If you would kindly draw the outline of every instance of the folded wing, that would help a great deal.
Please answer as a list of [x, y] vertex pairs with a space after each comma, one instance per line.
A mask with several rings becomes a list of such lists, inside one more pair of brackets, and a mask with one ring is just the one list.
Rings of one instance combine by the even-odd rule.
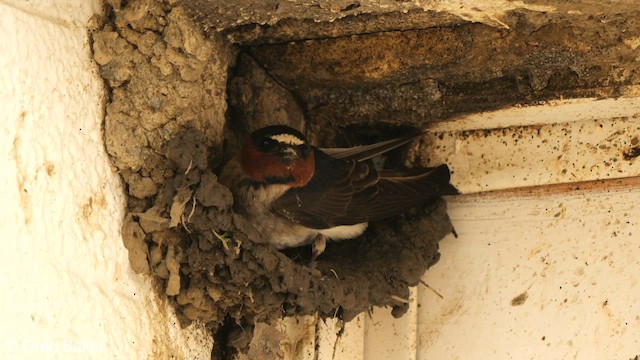
[[377, 143], [368, 145], [364, 145], [347, 148], [322, 148], [319, 150], [332, 157], [339, 159], [361, 161], [365, 161], [403, 145], [411, 141], [417, 137], [423, 134], [422, 132]]
[[[400, 172], [378, 172], [371, 166], [362, 160], [370, 158], [372, 152], [380, 153], [380, 147], [373, 151], [370, 146], [365, 152], [333, 153], [334, 158], [319, 150], [315, 150], [316, 169], [321, 169], [304, 188], [294, 188], [288, 191], [271, 206], [273, 211], [294, 222], [310, 228], [323, 229], [341, 225], [350, 225], [383, 219], [401, 213], [435, 198], [445, 195], [457, 194], [457, 190], [449, 183], [450, 175], [448, 167], [444, 165], [419, 173], [410, 175]], [[395, 143], [392, 148], [399, 146], [411, 140], [416, 136]]]

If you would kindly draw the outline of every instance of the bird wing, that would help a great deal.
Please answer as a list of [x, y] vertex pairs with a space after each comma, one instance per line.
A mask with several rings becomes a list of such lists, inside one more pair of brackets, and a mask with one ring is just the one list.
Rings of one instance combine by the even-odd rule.
[[309, 183], [304, 187], [290, 189], [272, 204], [272, 210], [282, 216], [294, 222], [310, 228], [324, 229], [342, 225], [352, 225], [381, 219], [398, 214], [436, 197], [457, 193], [454, 187], [449, 184], [449, 171], [447, 166], [443, 165], [418, 175], [406, 176], [396, 173], [389, 177], [383, 177], [371, 166], [364, 162], [334, 158], [317, 149], [315, 155], [317, 172]]
[[368, 145], [357, 146], [348, 148], [321, 148], [320, 150], [332, 157], [339, 159], [362, 161], [368, 160], [374, 157], [394, 149], [407, 143], [424, 133], [421, 132], [419, 133], [397, 138], [377, 143]]
[[406, 175], [402, 173], [397, 173], [392, 176], [386, 176], [384, 170], [380, 179], [376, 185], [379, 189], [376, 198], [372, 201], [365, 203], [360, 203], [361, 199], [358, 197], [354, 197], [351, 207], [356, 208], [366, 208], [369, 221], [377, 221], [401, 213], [444, 195], [454, 195], [458, 194], [458, 190], [449, 183], [450, 179], [450, 173], [448, 165], [444, 164], [435, 168], [424, 170], [421, 173], [413, 175]]

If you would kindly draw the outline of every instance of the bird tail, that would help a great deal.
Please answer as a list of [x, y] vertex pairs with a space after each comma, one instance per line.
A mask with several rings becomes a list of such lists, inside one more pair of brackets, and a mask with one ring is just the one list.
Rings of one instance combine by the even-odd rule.
[[438, 187], [439, 195], [458, 195], [459, 191], [452, 185], [450, 183], [450, 170], [446, 164], [442, 164], [434, 168], [425, 174], [424, 176], [428, 177], [431, 182], [435, 183]]
[[437, 196], [450, 195], [456, 195], [460, 193], [454, 186], [450, 184], [450, 172], [447, 164], [443, 164], [427, 170], [423, 169], [411, 169], [403, 171], [393, 170], [382, 170], [379, 175], [385, 179], [394, 182], [409, 185], [417, 190], [420, 189], [423, 193]]
[[335, 158], [348, 160], [365, 161], [390, 151], [403, 145], [422, 135], [424, 133], [416, 133], [402, 137], [376, 143], [367, 145], [356, 146], [347, 148], [321, 148], [322, 151]]

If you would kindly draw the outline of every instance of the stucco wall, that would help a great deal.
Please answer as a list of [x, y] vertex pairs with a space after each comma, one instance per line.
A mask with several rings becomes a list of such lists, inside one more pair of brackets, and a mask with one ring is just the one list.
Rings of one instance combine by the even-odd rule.
[[120, 236], [124, 197], [120, 179], [112, 170], [104, 149], [102, 128], [104, 89], [91, 60], [86, 25], [92, 14], [102, 12], [99, 0], [28, 1], [0, 1], [0, 107], [0, 189], [2, 204], [0, 211], [0, 294], [0, 358], [160, 358], [168, 354], [180, 357], [209, 358], [212, 344], [205, 331], [196, 325], [181, 331], [170, 307], [156, 299], [148, 281], [132, 272]]

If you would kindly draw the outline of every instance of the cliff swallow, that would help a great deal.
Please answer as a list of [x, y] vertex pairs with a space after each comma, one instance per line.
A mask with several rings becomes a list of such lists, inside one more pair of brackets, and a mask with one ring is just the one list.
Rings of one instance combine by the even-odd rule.
[[225, 165], [220, 176], [220, 182], [230, 188], [234, 196], [234, 221], [237, 227], [255, 242], [270, 244], [279, 249], [313, 243], [313, 260], [324, 250], [327, 238], [337, 240], [354, 238], [362, 234], [370, 221], [375, 221], [396, 215], [445, 195], [458, 194], [457, 190], [449, 184], [450, 174], [447, 165], [441, 165], [433, 169], [403, 172], [385, 170], [377, 171], [368, 160], [372, 158], [409, 142], [419, 135], [407, 136], [374, 144], [349, 148], [328, 148], [322, 149], [312, 146], [301, 132], [283, 125], [272, 125], [253, 132], [244, 144], [239, 154]]

